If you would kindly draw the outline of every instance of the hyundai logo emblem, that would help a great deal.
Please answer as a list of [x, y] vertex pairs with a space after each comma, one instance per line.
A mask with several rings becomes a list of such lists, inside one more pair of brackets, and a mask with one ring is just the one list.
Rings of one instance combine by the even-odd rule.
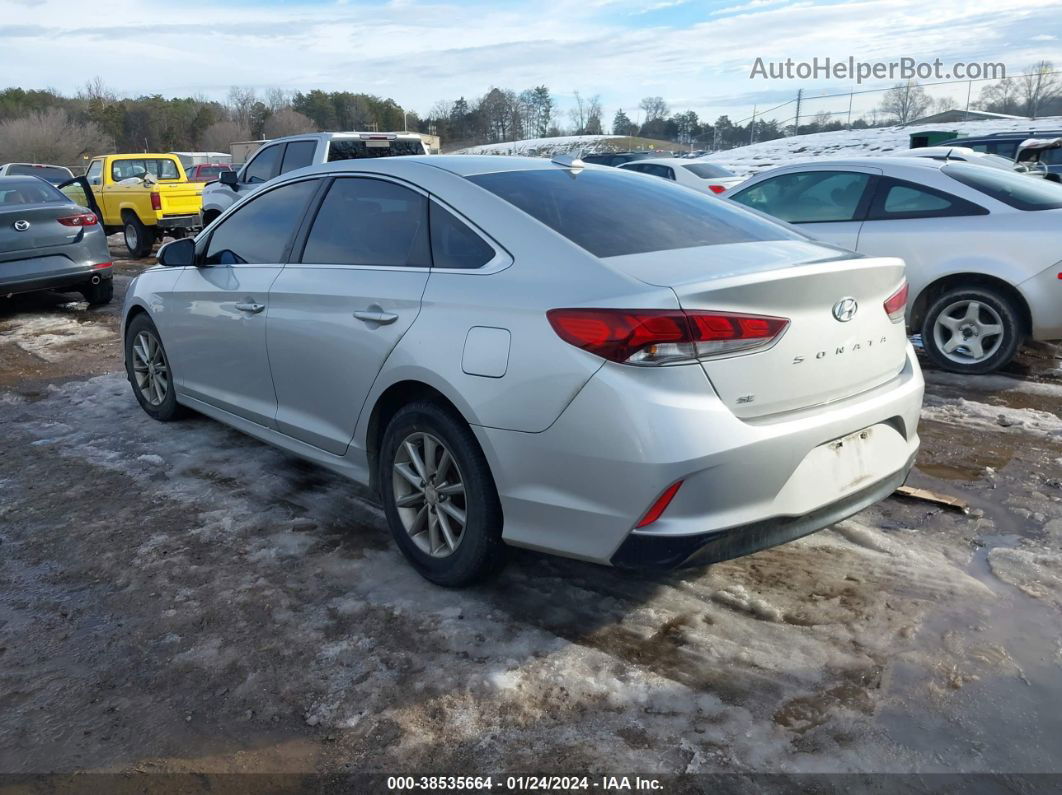
[[858, 303], [853, 297], [846, 297], [837, 302], [833, 307], [833, 315], [838, 322], [848, 322], [854, 317], [858, 310]]
[[13, 226], [15, 230], [20, 232], [28, 230], [30, 227], [30, 222], [23, 220], [19, 220], [14, 222]]

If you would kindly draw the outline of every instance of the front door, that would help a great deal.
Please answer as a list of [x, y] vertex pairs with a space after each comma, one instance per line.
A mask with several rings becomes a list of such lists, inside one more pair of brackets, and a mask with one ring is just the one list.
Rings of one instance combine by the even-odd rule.
[[186, 267], [165, 300], [163, 310], [167, 315], [167, 344], [180, 393], [267, 427], [274, 427], [276, 401], [266, 349], [266, 325], [270, 314], [269, 289], [281, 270], [309, 200], [320, 184], [317, 180], [306, 180], [277, 187], [253, 198], [218, 224], [207, 238], [197, 243], [197, 267]]
[[427, 200], [423, 194], [389, 180], [341, 176], [332, 183], [303, 241], [297, 243], [290, 261], [271, 288], [268, 341], [270, 365], [278, 399], [277, 430], [336, 455], [345, 453], [364, 402], [385, 360], [418, 315], [430, 265]]

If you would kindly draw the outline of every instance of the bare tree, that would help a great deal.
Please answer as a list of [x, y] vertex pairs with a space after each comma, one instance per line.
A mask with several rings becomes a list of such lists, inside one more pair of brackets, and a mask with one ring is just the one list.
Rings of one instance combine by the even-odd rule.
[[644, 123], [647, 124], [653, 121], [666, 118], [671, 110], [662, 97], [644, 97], [639, 104], [639, 108], [645, 113]]
[[201, 143], [204, 150], [225, 152], [230, 151], [230, 147], [233, 142], [251, 140], [250, 128], [233, 121], [219, 121], [206, 128], [202, 134]]
[[317, 127], [310, 118], [288, 107], [284, 107], [271, 115], [265, 120], [263, 130], [265, 138], [275, 138], [284, 136], [317, 131]]
[[895, 117], [898, 124], [906, 124], [925, 113], [930, 104], [930, 100], [925, 91], [917, 82], [909, 80], [905, 83], [898, 83], [892, 88], [886, 91], [881, 104], [881, 110], [885, 113]]
[[1057, 74], [1053, 74], [1053, 66], [1050, 61], [1042, 60], [1026, 68], [1026, 72], [1021, 78], [1021, 90], [1024, 101], [1026, 115], [1035, 118], [1043, 104], [1048, 100], [1053, 99], [1059, 92], [1060, 86]]
[[242, 88], [233, 85], [228, 92], [227, 103], [232, 120], [250, 129], [252, 112], [257, 99], [255, 90], [251, 88]]
[[984, 110], [997, 113], [1012, 114], [1020, 110], [1021, 98], [1021, 87], [1018, 79], [1011, 78], [1002, 80], [986, 87], [980, 92], [979, 103]]
[[265, 104], [271, 114], [275, 114], [283, 109], [291, 107], [291, 94], [279, 88], [270, 88], [266, 95]]
[[84, 158], [110, 149], [113, 145], [94, 123], [89, 122], [83, 123], [72, 120], [63, 109], [54, 108], [46, 110], [34, 112], [25, 117], [0, 122], [0, 162], [15, 161], [47, 163], [70, 166], [80, 166]]
[[583, 134], [585, 130], [587, 117], [587, 104], [582, 98], [579, 91], [576, 89], [573, 93], [575, 103], [574, 107], [569, 110], [569, 116], [573, 125], [575, 134]]

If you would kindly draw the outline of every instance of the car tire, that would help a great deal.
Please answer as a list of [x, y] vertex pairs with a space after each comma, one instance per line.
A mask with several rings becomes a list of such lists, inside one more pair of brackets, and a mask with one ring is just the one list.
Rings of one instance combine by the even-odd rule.
[[127, 214], [123, 220], [123, 233], [126, 246], [130, 257], [134, 259], [140, 259], [146, 257], [150, 254], [154, 241], [154, 232], [143, 224], [135, 215]]
[[[486, 459], [470, 428], [460, 417], [432, 402], [418, 401], [401, 408], [389, 422], [384, 432], [379, 459], [380, 491], [387, 520], [396, 544], [415, 569], [429, 581], [447, 587], [463, 587], [482, 580], [501, 569], [507, 552], [501, 539], [502, 513], [496, 487]], [[418, 456], [411, 456], [410, 446]]]
[[957, 288], [945, 292], [931, 303], [926, 313], [921, 330], [924, 349], [931, 362], [941, 369], [960, 374], [985, 374], [1000, 369], [1013, 359], [1025, 336], [1020, 315], [1012, 300], [1000, 291], [991, 287], [978, 286]]
[[[147, 314], [140, 313], [128, 324], [125, 337], [125, 361], [127, 375], [138, 403], [147, 414], [158, 421], [167, 422], [181, 418], [188, 413], [186, 408], [177, 403], [170, 364], [157, 329]], [[160, 375], [164, 376], [164, 389], [159, 380]]]
[[83, 297], [90, 306], [97, 306], [109, 304], [113, 299], [113, 279], [106, 279], [94, 284], [90, 284], [80, 290]]

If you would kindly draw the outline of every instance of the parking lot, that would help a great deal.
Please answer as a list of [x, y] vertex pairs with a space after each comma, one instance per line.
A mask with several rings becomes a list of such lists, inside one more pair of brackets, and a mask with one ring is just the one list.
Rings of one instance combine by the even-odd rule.
[[129, 280], [152, 261], [123, 261], [115, 248], [116, 302], [93, 311], [70, 296], [39, 294], [0, 300], [0, 769], [10, 772], [95, 770], [333, 772], [354, 769], [443, 773], [669, 773], [715, 771], [1050, 771], [1056, 767], [1062, 692], [1062, 351], [1043, 345], [1026, 349], [1004, 375], [962, 378], [929, 369], [920, 458], [910, 484], [967, 503], [966, 513], [933, 502], [894, 497], [826, 531], [727, 564], [648, 577], [522, 552], [497, 581], [468, 591], [446, 591], [421, 580], [392, 546], [381, 511], [356, 486], [202, 417], [169, 426], [153, 422], [138, 407], [121, 370], [118, 307]]

